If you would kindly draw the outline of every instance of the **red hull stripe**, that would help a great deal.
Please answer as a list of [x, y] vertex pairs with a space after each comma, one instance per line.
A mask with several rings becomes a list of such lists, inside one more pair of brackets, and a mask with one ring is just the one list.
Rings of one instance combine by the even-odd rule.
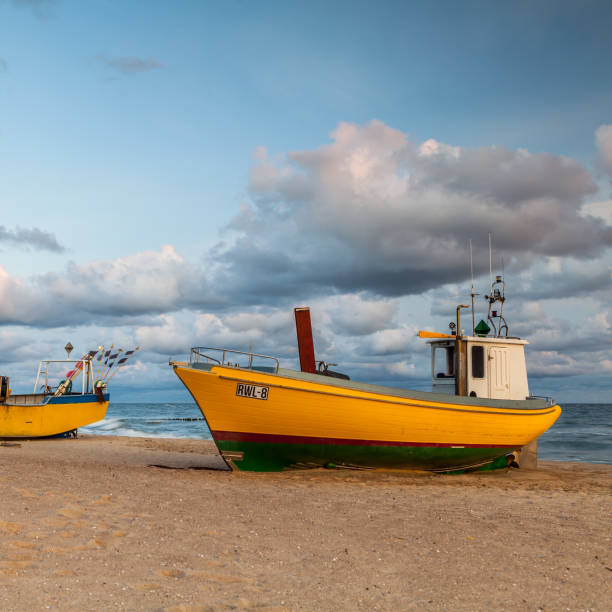
[[282, 435], [221, 431], [217, 430], [212, 432], [214, 439], [226, 441], [293, 444], [351, 445], [358, 446], [369, 446], [444, 447], [487, 448], [507, 448], [517, 446], [512, 444], [473, 444], [451, 443], [387, 441], [352, 439]]

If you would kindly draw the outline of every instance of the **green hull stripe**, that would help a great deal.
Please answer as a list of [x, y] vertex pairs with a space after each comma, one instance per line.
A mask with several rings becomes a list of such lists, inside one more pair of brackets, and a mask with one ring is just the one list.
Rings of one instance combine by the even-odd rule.
[[216, 440], [220, 452], [242, 453], [242, 459], [234, 458], [232, 463], [237, 469], [249, 471], [280, 471], [285, 469], [307, 467], [344, 466], [369, 468], [416, 469], [439, 471], [453, 471], [489, 463], [511, 452], [516, 448], [482, 447], [454, 448], [450, 447], [402, 446], [371, 446], [323, 444], [294, 444]]

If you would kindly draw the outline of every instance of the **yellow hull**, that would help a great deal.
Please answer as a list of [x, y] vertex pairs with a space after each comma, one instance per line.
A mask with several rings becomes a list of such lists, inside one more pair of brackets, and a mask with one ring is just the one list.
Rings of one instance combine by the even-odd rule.
[[0, 404], [0, 438], [33, 438], [59, 435], [104, 419], [109, 402], [107, 397], [102, 401], [98, 401], [95, 395], [91, 394], [83, 396], [61, 396], [57, 398], [53, 398], [47, 403], [41, 403], [32, 405], [11, 403]]
[[[174, 370], [197, 402], [219, 446], [225, 443], [262, 443], [332, 445], [349, 445], [363, 447], [422, 447], [454, 449], [469, 448], [497, 448], [507, 450], [517, 449], [529, 443], [550, 428], [561, 412], [560, 406], [548, 406], [542, 401], [533, 400], [525, 401], [490, 400], [414, 392], [362, 384], [284, 370], [277, 375], [226, 366], [186, 367], [175, 365]], [[250, 385], [267, 389], [265, 399], [240, 396], [237, 385]], [[228, 449], [239, 448], [225, 444]]]

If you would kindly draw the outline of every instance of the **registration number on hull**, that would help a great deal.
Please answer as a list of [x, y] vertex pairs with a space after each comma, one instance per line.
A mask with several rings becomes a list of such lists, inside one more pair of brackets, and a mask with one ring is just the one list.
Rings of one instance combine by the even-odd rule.
[[238, 383], [236, 389], [236, 396], [244, 397], [263, 400], [267, 400], [268, 398], [269, 388], [265, 386], [259, 386], [241, 383]]

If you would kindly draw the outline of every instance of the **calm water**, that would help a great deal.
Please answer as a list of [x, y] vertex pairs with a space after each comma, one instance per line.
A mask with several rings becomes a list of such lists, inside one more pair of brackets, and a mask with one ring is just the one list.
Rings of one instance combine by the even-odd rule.
[[539, 438], [539, 458], [553, 460], [571, 461], [612, 464], [612, 404], [561, 404], [562, 414], [552, 428]]
[[[563, 412], [556, 424], [539, 439], [539, 458], [544, 459], [612, 464], [612, 404], [562, 404]], [[211, 439], [210, 432], [196, 405], [192, 403], [110, 403], [106, 419], [100, 423], [79, 429], [83, 433], [102, 435]]]

